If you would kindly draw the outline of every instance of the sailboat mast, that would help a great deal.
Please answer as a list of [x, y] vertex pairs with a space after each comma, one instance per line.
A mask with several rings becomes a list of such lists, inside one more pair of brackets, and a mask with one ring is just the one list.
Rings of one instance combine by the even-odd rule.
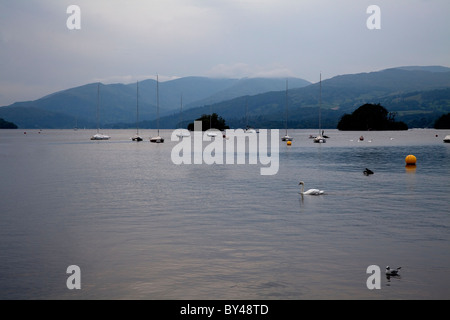
[[137, 109], [136, 114], [136, 122], [137, 136], [139, 133], [139, 124], [138, 126], [139, 120], [139, 85], [137, 80], [137, 98], [136, 111]]
[[157, 73], [156, 82], [156, 90], [157, 108], [157, 131], [158, 135], [156, 137], [150, 138], [150, 142], [155, 143], [164, 143], [164, 139], [160, 136], [160, 123], [159, 114], [160, 116], [159, 107], [159, 77]]
[[249, 129], [248, 120], [248, 98], [246, 98], [246, 129]]
[[97, 111], [96, 115], [97, 121], [97, 133], [99, 133], [99, 103], [100, 89], [100, 85], [98, 82], [97, 91]]
[[183, 96], [181, 93], [180, 100], [180, 127], [182, 127], [183, 115]]
[[159, 79], [157, 74], [157, 124], [158, 136], [160, 135], [159, 132]]
[[319, 103], [319, 137], [321, 134], [321, 111], [322, 97], [321, 99], [322, 94], [322, 90], [321, 77], [321, 72], [320, 74], [320, 82]]
[[285, 98], [286, 112], [285, 110], [286, 116], [285, 124], [286, 136], [287, 136], [288, 119], [288, 79], [286, 79], [286, 89]]

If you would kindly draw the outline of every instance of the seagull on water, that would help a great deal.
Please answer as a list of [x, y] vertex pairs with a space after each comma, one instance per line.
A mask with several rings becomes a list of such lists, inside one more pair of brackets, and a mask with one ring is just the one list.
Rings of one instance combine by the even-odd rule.
[[388, 265], [386, 268], [386, 275], [393, 276], [394, 276], [398, 275], [399, 269], [400, 271], [401, 267], [395, 268], [397, 269], [391, 269]]

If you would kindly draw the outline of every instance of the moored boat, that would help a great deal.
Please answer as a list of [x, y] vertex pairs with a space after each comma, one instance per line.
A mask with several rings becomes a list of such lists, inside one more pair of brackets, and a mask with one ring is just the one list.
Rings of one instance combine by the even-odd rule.
[[157, 74], [157, 125], [158, 135], [155, 137], [150, 138], [150, 142], [153, 143], [164, 143], [164, 137], [163, 139], [160, 135], [159, 122], [159, 79]]
[[90, 138], [90, 140], [108, 140], [111, 138], [108, 136], [100, 133], [99, 124], [99, 114], [100, 96], [100, 82], [97, 86], [97, 133]]

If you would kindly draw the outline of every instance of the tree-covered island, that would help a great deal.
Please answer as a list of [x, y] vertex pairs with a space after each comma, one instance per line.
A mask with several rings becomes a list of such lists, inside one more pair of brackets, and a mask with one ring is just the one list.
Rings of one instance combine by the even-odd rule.
[[11, 122], [9, 122], [1, 118], [0, 119], [0, 129], [17, 129], [18, 127], [17, 125]]
[[450, 113], [448, 113], [441, 116], [441, 117], [437, 119], [434, 125], [434, 128], [437, 129], [450, 129]]
[[[209, 129], [217, 129], [221, 131], [228, 129], [230, 129], [230, 127], [226, 124], [224, 119], [216, 114], [216, 113], [211, 114], [213, 115], [208, 115], [204, 114], [199, 118], [194, 121], [201, 121], [202, 123], [202, 131], [205, 131]], [[193, 131], [194, 131], [194, 123], [190, 123], [187, 128], [188, 130]]]
[[379, 104], [364, 104], [353, 112], [352, 114], [346, 114], [342, 116], [337, 126], [337, 130], [348, 131], [356, 131], [379, 130], [407, 130], [408, 126], [403, 122], [399, 122], [395, 121], [396, 114], [388, 111], [388, 110]]

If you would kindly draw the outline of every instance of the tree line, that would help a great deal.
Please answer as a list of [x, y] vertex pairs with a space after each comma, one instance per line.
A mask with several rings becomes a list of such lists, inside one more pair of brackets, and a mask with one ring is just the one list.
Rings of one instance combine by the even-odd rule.
[[17, 129], [18, 127], [17, 125], [11, 122], [9, 122], [1, 118], [0, 119], [0, 129]]

